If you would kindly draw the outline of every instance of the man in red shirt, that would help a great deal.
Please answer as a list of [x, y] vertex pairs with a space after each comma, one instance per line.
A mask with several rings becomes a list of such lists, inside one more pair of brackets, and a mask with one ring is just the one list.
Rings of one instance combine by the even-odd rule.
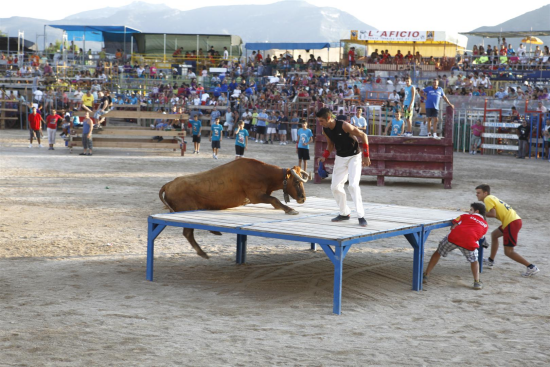
[[354, 65], [355, 65], [355, 49], [356, 48], [352, 47], [349, 49], [348, 56], [349, 65], [350, 67]]
[[35, 134], [40, 148], [42, 147], [40, 139], [42, 131], [41, 123], [44, 121], [41, 115], [37, 113], [37, 108], [33, 106], [32, 112], [28, 117], [28, 123], [30, 135], [30, 141], [29, 148], [32, 148], [33, 138]]
[[438, 262], [441, 257], [446, 257], [448, 253], [458, 248], [470, 263], [472, 273], [474, 277], [474, 284], [473, 289], [478, 290], [482, 289], [483, 285], [479, 278], [479, 271], [478, 254], [479, 242], [485, 235], [488, 229], [488, 225], [485, 219], [485, 215], [486, 209], [484, 203], [472, 203], [468, 214], [464, 214], [452, 221], [451, 232], [441, 240], [437, 249], [432, 256], [424, 274], [424, 282], [426, 282], [431, 272]]
[[48, 115], [46, 119], [47, 131], [49, 145], [49, 149], [47, 150], [54, 150], [54, 146], [55, 142], [57, 127], [57, 122], [64, 119], [59, 115], [58, 115], [55, 109], [54, 109], [50, 115]]

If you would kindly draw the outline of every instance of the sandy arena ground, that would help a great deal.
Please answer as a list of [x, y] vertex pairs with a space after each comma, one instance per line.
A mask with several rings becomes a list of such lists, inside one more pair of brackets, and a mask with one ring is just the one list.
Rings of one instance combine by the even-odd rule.
[[[310, 252], [309, 245], [249, 237], [248, 265], [235, 265], [235, 236], [224, 234], [221, 238], [199, 230], [196, 239], [212, 259], [200, 259], [178, 230], [167, 228], [156, 241], [155, 282], [145, 281], [147, 216], [165, 211], [157, 196], [160, 187], [177, 176], [203, 171], [233, 159], [233, 141], [223, 141], [220, 161], [213, 160], [206, 142], [200, 155], [182, 158], [172, 151], [97, 149], [93, 157], [78, 156], [79, 150], [70, 154], [58, 141], [56, 151], [27, 147], [26, 132], [0, 130], [0, 366], [175, 366], [361, 366], [372, 365], [395, 366], [499, 366], [548, 365], [550, 361], [550, 331], [549, 196], [550, 166], [549, 162], [455, 153], [455, 174], [452, 190], [445, 190], [438, 180], [388, 179], [386, 187], [377, 187], [374, 176], [361, 181], [364, 201], [423, 207], [466, 210], [475, 199], [474, 186], [485, 181], [493, 186], [493, 193], [513, 206], [524, 219], [518, 251], [542, 270], [536, 277], [525, 279], [518, 274], [525, 269], [505, 257], [501, 247], [495, 269], [482, 274], [485, 289], [473, 292], [469, 265], [457, 251], [439, 263], [423, 292], [411, 292], [412, 249], [403, 237], [353, 247], [344, 262], [343, 315], [332, 315], [333, 266], [322, 251]], [[286, 167], [296, 164], [293, 146], [251, 144], [246, 156]], [[331, 198], [330, 182], [306, 185], [307, 195]], [[448, 229], [433, 232], [427, 245], [426, 262]], [[490, 219], [490, 231], [498, 224]]]

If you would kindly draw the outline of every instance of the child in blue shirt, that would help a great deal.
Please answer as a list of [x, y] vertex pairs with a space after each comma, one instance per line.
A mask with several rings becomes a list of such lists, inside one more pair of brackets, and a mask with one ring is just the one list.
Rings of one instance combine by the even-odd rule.
[[397, 110], [399, 111], [395, 112], [394, 119], [392, 119], [391, 124], [387, 125], [385, 133], [386, 136], [390, 130], [391, 132], [390, 136], [399, 136], [403, 135], [404, 129], [404, 122], [401, 117], [401, 111]]
[[213, 123], [211, 127], [211, 133], [210, 140], [212, 143], [213, 158], [218, 159], [217, 155], [218, 151], [221, 147], [221, 143], [223, 132], [223, 127], [220, 123], [220, 119], [216, 118]]
[[248, 130], [244, 129], [244, 120], [240, 120], [242, 121], [239, 121], [238, 126], [235, 132], [235, 144], [236, 158], [234, 159], [239, 159], [243, 157], [245, 149], [246, 150], [247, 149], [249, 133]]
[[193, 154], [199, 154], [200, 151], [201, 135], [202, 120], [198, 119], [196, 120], [192, 119], [188, 121], [191, 125], [192, 129], [192, 133], [194, 146], [194, 150]]
[[302, 128], [299, 129], [297, 133], [298, 140], [297, 145], [297, 151], [299, 162], [299, 167], [302, 168], [302, 161], [303, 163], [303, 171], [307, 172], [307, 161], [310, 160], [309, 149], [309, 145], [312, 141], [313, 136], [312, 131], [308, 128], [308, 124], [307, 120], [302, 120]]

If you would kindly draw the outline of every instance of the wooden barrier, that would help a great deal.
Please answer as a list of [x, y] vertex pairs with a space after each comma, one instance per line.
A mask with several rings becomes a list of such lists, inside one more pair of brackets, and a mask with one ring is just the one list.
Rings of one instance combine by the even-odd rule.
[[[361, 175], [377, 176], [377, 186], [384, 186], [384, 177], [436, 178], [442, 180], [445, 189], [450, 189], [453, 175], [453, 111], [452, 107], [447, 107], [445, 124], [444, 137], [440, 139], [425, 137], [416, 137], [369, 136], [370, 157], [372, 163], [370, 167], [363, 167]], [[317, 174], [318, 162], [327, 146], [326, 139], [322, 132], [321, 126], [317, 123], [317, 133], [315, 139], [315, 160], [314, 164], [315, 172], [315, 183], [321, 182], [321, 177]], [[330, 157], [325, 162], [325, 168], [328, 173], [332, 173], [335, 152], [332, 152]]]
[[[94, 129], [92, 133], [93, 143], [93, 147], [122, 148], [140, 148], [167, 149], [180, 150], [182, 157], [186, 150], [186, 142], [183, 140], [186, 134], [184, 130], [167, 130], [161, 131], [143, 127], [107, 127], [100, 130]], [[68, 145], [72, 153], [72, 148], [82, 146], [82, 128], [73, 128], [70, 136]], [[151, 139], [155, 136], [161, 136], [165, 140], [159, 141]]]
[[[17, 116], [8, 116], [8, 113], [12, 114], [14, 113], [19, 114], [20, 110], [20, 101], [16, 100], [0, 99], [0, 129], [5, 129], [6, 125], [10, 125], [7, 127], [12, 127], [13, 123], [11, 124], [7, 124], [8, 120], [10, 122], [19, 121], [21, 117]], [[8, 108], [6, 104], [16, 104], [18, 108]]]

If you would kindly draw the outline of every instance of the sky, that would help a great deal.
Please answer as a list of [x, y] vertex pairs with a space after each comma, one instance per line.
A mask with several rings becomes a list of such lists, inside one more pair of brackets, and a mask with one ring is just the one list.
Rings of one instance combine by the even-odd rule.
[[[353, 15], [365, 23], [382, 30], [428, 30], [462, 32], [469, 31], [482, 26], [493, 26], [522, 14], [539, 8], [550, 3], [550, 0], [531, 0], [519, 3], [515, 2], [513, 6], [507, 6], [505, 1], [498, 3], [480, 0], [442, 1], [433, 1], [429, 2], [405, 0], [380, 1], [344, 0], [309, 0], [308, 2], [317, 6], [335, 7]], [[67, 16], [84, 11], [107, 7], [118, 7], [130, 4], [134, 0], [94, 0], [94, 2], [58, 0], [54, 1], [32, 0], [26, 0], [24, 7], [16, 1], [3, 1], [0, 18], [8, 18], [14, 16], [20, 16], [53, 20], [62, 19]], [[277, 2], [273, 0], [212, 0], [192, 1], [170, 0], [148, 0], [144, 2], [163, 4], [179, 10], [188, 10], [201, 7], [222, 5], [267, 4]], [[518, 5], [525, 5], [520, 11]]]

